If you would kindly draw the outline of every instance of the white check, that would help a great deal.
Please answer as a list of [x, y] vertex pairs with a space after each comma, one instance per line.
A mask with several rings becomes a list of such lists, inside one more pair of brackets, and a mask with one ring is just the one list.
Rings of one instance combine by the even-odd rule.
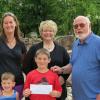
[[31, 84], [30, 85], [30, 89], [32, 93], [30, 94], [49, 94], [52, 90], [52, 85], [43, 85], [37, 84], [39, 85]]

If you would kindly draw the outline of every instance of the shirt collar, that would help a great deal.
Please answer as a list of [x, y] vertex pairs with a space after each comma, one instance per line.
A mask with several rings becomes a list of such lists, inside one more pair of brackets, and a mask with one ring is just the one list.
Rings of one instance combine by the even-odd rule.
[[94, 35], [93, 32], [85, 39], [83, 44], [81, 44], [79, 38], [77, 41], [77, 45], [81, 45], [90, 43], [93, 36]]

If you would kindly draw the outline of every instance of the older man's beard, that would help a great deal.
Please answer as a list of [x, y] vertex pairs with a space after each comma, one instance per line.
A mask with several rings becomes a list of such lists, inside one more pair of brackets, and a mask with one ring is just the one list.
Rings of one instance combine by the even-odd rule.
[[86, 34], [82, 33], [83, 34], [75, 34], [76, 38], [80, 39], [81, 40], [85, 40], [88, 36], [90, 34]]

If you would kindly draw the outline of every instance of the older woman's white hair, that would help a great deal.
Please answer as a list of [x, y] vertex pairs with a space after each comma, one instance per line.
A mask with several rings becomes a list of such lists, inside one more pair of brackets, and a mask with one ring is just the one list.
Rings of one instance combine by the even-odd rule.
[[45, 27], [46, 28], [48, 29], [48, 28], [53, 30], [54, 31], [54, 35], [56, 35], [58, 29], [57, 28], [57, 24], [52, 20], [45, 20], [47, 21], [42, 21], [40, 24], [39, 29], [40, 35]]

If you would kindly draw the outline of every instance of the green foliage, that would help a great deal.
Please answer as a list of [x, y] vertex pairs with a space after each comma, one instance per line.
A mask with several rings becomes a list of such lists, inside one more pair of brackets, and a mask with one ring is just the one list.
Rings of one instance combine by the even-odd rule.
[[[23, 33], [27, 34], [26, 35], [33, 31], [39, 34], [38, 31], [38, 27], [41, 21], [51, 19], [55, 21], [57, 23], [58, 27], [58, 35], [65, 35], [69, 33], [73, 33], [72, 24], [74, 18], [79, 15], [84, 15], [90, 17], [91, 21], [92, 21], [93, 31], [99, 34], [100, 28], [100, 10], [100, 1], [98, 0], [64, 0], [0, 0], [0, 16], [2, 16], [3, 13], [10, 11], [14, 13], [18, 18], [20, 22], [20, 27]], [[1, 20], [1, 17], [0, 18]]]

